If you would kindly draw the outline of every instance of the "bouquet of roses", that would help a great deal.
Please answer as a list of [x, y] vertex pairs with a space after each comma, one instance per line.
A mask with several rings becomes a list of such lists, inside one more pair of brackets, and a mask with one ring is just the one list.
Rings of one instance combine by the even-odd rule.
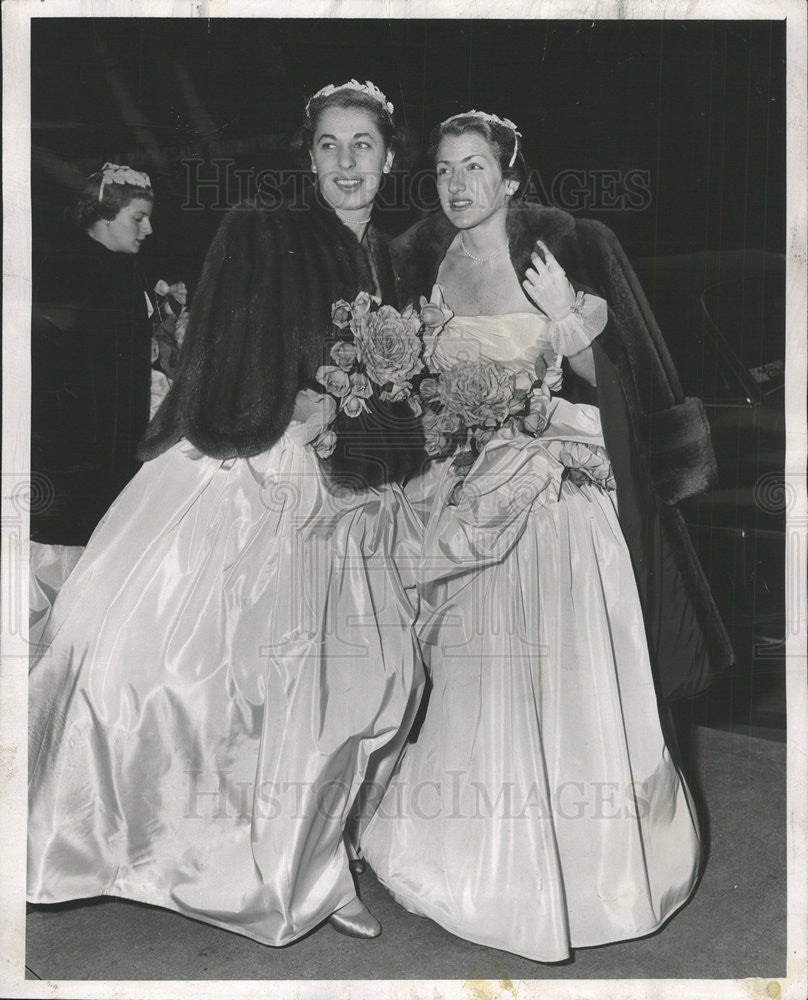
[[[552, 394], [562, 389], [562, 355], [581, 352], [606, 325], [609, 310], [604, 299], [575, 290], [565, 272], [545, 244], [538, 240], [538, 250], [531, 256], [532, 266], [527, 269], [523, 285], [529, 297], [548, 321], [550, 348], [539, 355], [532, 370], [514, 370], [494, 361], [459, 356], [447, 341], [443, 350], [437, 333], [425, 353], [426, 375], [419, 380], [418, 393], [427, 452], [434, 458], [454, 455], [453, 464], [458, 476], [454, 497], [462, 493], [463, 480], [487, 443], [496, 437], [513, 437], [519, 433], [539, 438], [548, 427]], [[604, 448], [581, 442], [562, 447], [559, 459], [571, 477], [607, 485], [613, 480]], [[444, 303], [439, 285], [432, 292], [438, 306]]]
[[[366, 412], [372, 399], [387, 402], [408, 401], [415, 414], [419, 416], [420, 406], [413, 387], [425, 370], [424, 357], [438, 332], [453, 314], [447, 309], [422, 300], [418, 309], [410, 306], [401, 312], [390, 306], [382, 304], [379, 297], [361, 291], [351, 303], [341, 299], [332, 305], [332, 320], [335, 331], [330, 348], [331, 363], [317, 369], [315, 378], [336, 401], [339, 413], [351, 418]], [[328, 458], [338, 443], [333, 421], [315, 439], [313, 445], [320, 458]]]
[[427, 452], [433, 457], [444, 457], [456, 452], [454, 464], [461, 472], [472, 465], [486, 443], [498, 433], [520, 432], [534, 436], [540, 436], [548, 425], [547, 408], [553, 392], [561, 387], [560, 357], [545, 358], [540, 355], [534, 371], [521, 370], [514, 372], [492, 361], [461, 361], [441, 369], [432, 363], [429, 375], [421, 380], [419, 390]]
[[493, 361], [481, 360], [460, 360], [422, 379], [419, 388], [419, 396], [423, 411], [422, 419], [427, 453], [436, 459], [454, 454], [452, 465], [457, 478], [448, 500], [451, 505], [457, 504], [462, 496], [465, 479], [484, 447], [493, 437], [522, 433], [538, 438], [549, 425], [548, 408], [552, 393], [561, 387], [561, 356], [539, 357], [533, 372], [525, 370], [512, 371]]

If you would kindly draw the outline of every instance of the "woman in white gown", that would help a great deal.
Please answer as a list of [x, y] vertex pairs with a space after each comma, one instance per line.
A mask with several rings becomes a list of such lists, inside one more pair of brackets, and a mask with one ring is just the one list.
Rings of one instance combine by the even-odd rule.
[[[408, 910], [431, 918], [462, 938], [546, 962], [565, 960], [573, 949], [636, 937], [654, 931], [688, 898], [696, 882], [701, 847], [692, 801], [663, 738], [634, 571], [617, 515], [614, 485], [597, 406], [553, 396], [547, 410], [549, 425], [539, 437], [503, 430], [482, 447], [459, 492], [453, 460], [438, 462], [406, 491], [425, 523], [425, 539], [417, 575], [422, 604], [419, 631], [430, 670], [431, 689], [422, 727], [409, 745], [362, 839], [362, 851], [381, 881]], [[444, 372], [460, 361], [490, 361], [511, 372], [557, 365], [565, 355], [574, 376], [591, 384], [597, 380], [591, 345], [607, 324], [605, 299], [576, 293], [546, 244], [533, 254], [531, 267], [516, 275], [512, 226], [508, 224], [509, 203], [520, 187], [518, 135], [512, 123], [472, 111], [440, 125], [435, 145], [440, 204], [454, 231], [438, 264], [437, 281], [453, 317], [436, 340], [435, 363]], [[428, 255], [439, 240], [427, 224], [409, 243]], [[552, 235], [574, 223], [565, 214], [543, 209]]]
[[[271, 945], [286, 945], [327, 918], [343, 933], [373, 938], [381, 928], [357, 897], [342, 832], [371, 754], [395, 737], [423, 679], [412, 631], [414, 611], [388, 556], [409, 523], [394, 480], [409, 459], [400, 437], [413, 430], [394, 403], [375, 428], [366, 421], [334, 473], [359, 475], [378, 485], [335, 490], [317, 455], [334, 402], [309, 388], [331, 329], [331, 303], [365, 289], [390, 300], [395, 293], [385, 241], [368, 223], [374, 197], [393, 160], [393, 108], [374, 85], [354, 82], [322, 90], [308, 104], [302, 139], [318, 184], [305, 205], [234, 210], [223, 223], [209, 251], [188, 330], [182, 369], [147, 434], [142, 469], [109, 509], [57, 599], [42, 653], [30, 675], [30, 788], [28, 899], [41, 904], [109, 894], [167, 907]], [[388, 433], [396, 433], [397, 448], [391, 457]], [[416, 440], [409, 457], [423, 456]]]

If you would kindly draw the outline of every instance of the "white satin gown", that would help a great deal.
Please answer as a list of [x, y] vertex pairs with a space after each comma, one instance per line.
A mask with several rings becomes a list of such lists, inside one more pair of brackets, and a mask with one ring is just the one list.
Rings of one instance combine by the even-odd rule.
[[30, 746], [28, 899], [41, 904], [107, 894], [156, 904], [275, 946], [304, 934], [356, 895], [341, 834], [372, 754], [397, 735], [424, 679], [413, 630], [414, 610], [388, 555], [411, 526], [396, 486], [345, 496], [328, 490], [310, 443], [331, 416], [325, 396], [303, 391], [290, 426], [275, 447], [254, 458], [223, 461], [204, 456], [185, 441], [144, 466], [111, 507], [57, 598], [45, 638], [46, 647], [30, 674]]
[[[408, 744], [396, 772], [362, 838], [362, 851], [383, 884], [406, 909], [430, 918], [460, 937], [544, 962], [564, 961], [573, 949], [633, 938], [653, 932], [690, 896], [698, 876], [700, 840], [692, 799], [669, 753], [661, 730], [640, 606], [629, 556], [619, 525], [597, 408], [552, 398], [549, 427], [541, 437], [500, 434], [486, 445], [467, 477], [459, 503], [447, 503], [456, 480], [449, 459], [407, 488], [408, 496], [425, 520], [425, 537], [417, 574], [422, 605], [419, 630], [433, 685], [417, 741]], [[548, 321], [538, 313], [453, 319], [438, 341], [443, 361], [484, 357], [515, 369], [532, 369], [539, 352], [564, 348], [548, 340]]]

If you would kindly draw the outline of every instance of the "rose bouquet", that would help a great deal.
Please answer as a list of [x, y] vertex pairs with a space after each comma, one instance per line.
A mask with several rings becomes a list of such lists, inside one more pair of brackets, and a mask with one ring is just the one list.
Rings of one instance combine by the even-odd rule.
[[[431, 457], [440, 458], [452, 455], [456, 481], [449, 497], [449, 504], [457, 504], [462, 496], [465, 478], [487, 443], [495, 437], [512, 437], [519, 433], [539, 438], [549, 426], [551, 396], [562, 387], [561, 355], [549, 353], [538, 357], [533, 371], [521, 370], [513, 371], [493, 361], [461, 360], [449, 365], [432, 363], [436, 371], [429, 370], [420, 381], [417, 398], [421, 406], [426, 450]], [[553, 456], [564, 468], [564, 477], [577, 484], [592, 483], [603, 489], [616, 489], [610, 461], [604, 447], [587, 441], [553, 440], [547, 446]]]
[[560, 357], [553, 357], [549, 366], [545, 357], [540, 357], [533, 372], [525, 370], [512, 371], [493, 361], [461, 361], [429, 374], [420, 381], [418, 397], [422, 408], [427, 453], [433, 457], [445, 457], [455, 452], [454, 464], [461, 472], [471, 466], [482, 449], [496, 434], [521, 432], [533, 436], [540, 436], [548, 425], [547, 411], [552, 392], [561, 387]]
[[451, 311], [422, 300], [419, 309], [410, 306], [401, 312], [390, 306], [382, 304], [379, 297], [361, 291], [351, 303], [341, 299], [332, 305], [332, 321], [335, 331], [329, 350], [331, 363], [320, 366], [315, 375], [316, 380], [337, 403], [337, 416], [312, 443], [320, 458], [329, 458], [337, 445], [340, 426], [346, 427], [344, 418], [359, 418], [374, 406], [409, 402], [409, 411], [418, 417], [421, 409], [414, 390], [414, 381], [419, 381], [425, 369], [425, 354], [437, 333], [452, 315]]

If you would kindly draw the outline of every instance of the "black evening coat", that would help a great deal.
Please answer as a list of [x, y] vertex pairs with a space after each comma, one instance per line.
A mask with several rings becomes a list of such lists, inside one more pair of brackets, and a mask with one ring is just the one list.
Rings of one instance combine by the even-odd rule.
[[[709, 428], [700, 400], [684, 397], [676, 371], [642, 289], [615, 235], [605, 226], [593, 220], [576, 219], [561, 210], [520, 203], [509, 206], [507, 224], [511, 259], [518, 278], [523, 278], [537, 239], [542, 240], [562, 265], [575, 288], [592, 291], [605, 299], [609, 308], [608, 326], [592, 344], [597, 376], [596, 402], [600, 409], [604, 438], [615, 474], [619, 517], [635, 571], [658, 693], [667, 701], [693, 696], [706, 688], [713, 676], [733, 663], [734, 652], [676, 503], [711, 488], [717, 478]], [[440, 265], [457, 231], [441, 213], [419, 222], [390, 245], [402, 303], [430, 294]]]
[[32, 328], [32, 474], [31, 539], [48, 544], [84, 545], [107, 508], [138, 469], [137, 445], [148, 423], [151, 379], [151, 329], [148, 317], [145, 280], [134, 255], [112, 252], [86, 234], [79, 234], [71, 245], [47, 257], [34, 278]]

